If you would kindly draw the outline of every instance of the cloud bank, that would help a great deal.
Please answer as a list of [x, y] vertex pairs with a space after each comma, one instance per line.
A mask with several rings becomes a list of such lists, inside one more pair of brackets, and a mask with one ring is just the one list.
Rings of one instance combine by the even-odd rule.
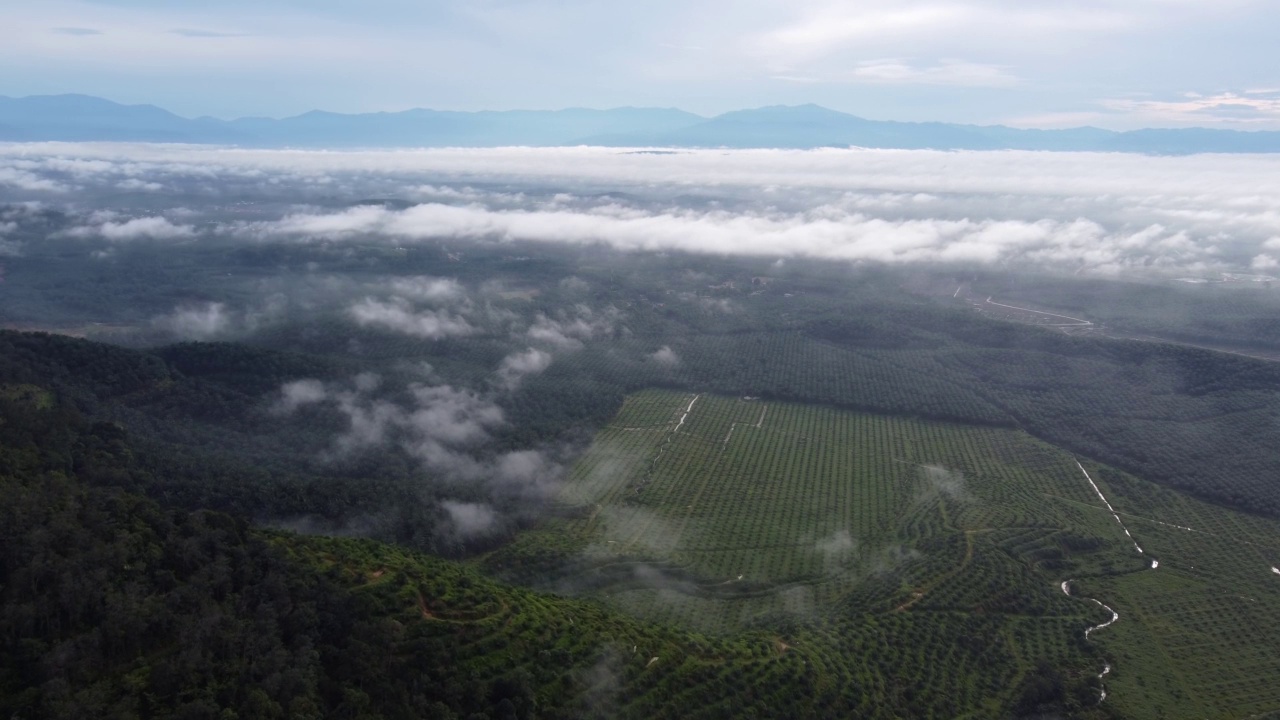
[[[61, 190], [115, 189], [124, 181], [163, 186], [152, 198], [179, 186], [218, 202], [221, 193], [287, 199], [236, 220], [241, 208], [205, 212], [202, 224], [172, 209], [140, 216], [84, 216], [72, 234], [115, 241], [136, 238], [270, 242], [503, 242], [540, 241], [606, 245], [621, 249], [904, 263], [921, 261], [1049, 268], [1075, 272], [1262, 270], [1278, 257], [1274, 240], [1280, 237], [1280, 156], [1149, 157], [1124, 154], [870, 150], [703, 150], [658, 154], [599, 148], [530, 148], [323, 152], [143, 145], [38, 143], [0, 147], [0, 180], [18, 178], [25, 192], [56, 203]], [[369, 322], [394, 322], [427, 335], [462, 331], [454, 316], [424, 318], [419, 303], [437, 312], [454, 300], [459, 288], [442, 278], [419, 278], [392, 289], [411, 306], [377, 300], [354, 311]], [[334, 206], [333, 199], [372, 197], [402, 198], [401, 203]]]

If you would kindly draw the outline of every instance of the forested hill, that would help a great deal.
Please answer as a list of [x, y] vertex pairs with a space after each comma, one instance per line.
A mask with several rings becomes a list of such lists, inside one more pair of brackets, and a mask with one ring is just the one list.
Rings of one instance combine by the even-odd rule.
[[[313, 538], [250, 529], [243, 519], [220, 513], [169, 509], [118, 488], [147, 483], [136, 450], [118, 424], [88, 420], [71, 397], [32, 383], [7, 383], [0, 394], [0, 713], [9, 718], [413, 718], [818, 716], [835, 709], [815, 686], [815, 671], [795, 655], [778, 656], [764, 634], [715, 641], [626, 619], [590, 603], [542, 595], [493, 583], [465, 567], [369, 541]], [[117, 386], [165, 380], [165, 370], [142, 355], [73, 342], [70, 346], [98, 356], [79, 381]]]

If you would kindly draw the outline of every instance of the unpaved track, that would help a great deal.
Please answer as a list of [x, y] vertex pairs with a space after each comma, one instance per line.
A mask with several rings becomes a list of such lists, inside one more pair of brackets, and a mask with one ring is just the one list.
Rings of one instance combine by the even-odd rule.
[[1138, 553], [1144, 553], [1143, 549], [1138, 544], [1122, 521], [1119, 515], [1107, 500], [1096, 484], [1078, 460], [1076, 460], [1077, 467], [1080, 469], [1098, 496], [1129, 539], [1133, 544]]
[[1085, 326], [1093, 326], [1092, 322], [1084, 319], [1052, 313], [994, 302], [989, 295], [985, 302], [989, 304], [1010, 309], [1069, 320], [1073, 321], [1072, 325]]
[[[1106, 508], [1111, 514], [1129, 539], [1138, 553], [1145, 554], [1142, 548], [1133, 537], [1117, 513], [1080, 462], [1076, 459], [1076, 464]], [[1085, 631], [1085, 637], [1088, 641], [1092, 633], [1105, 628], [1118, 621], [1120, 617], [1116, 611], [1095, 598], [1084, 597], [1080, 599], [1091, 601], [1101, 607], [1112, 615], [1111, 619], [1101, 624], [1089, 627]], [[1102, 672], [1097, 676], [1100, 682], [1100, 694], [1099, 703], [1105, 701], [1107, 694], [1105, 687], [1101, 682], [1103, 677], [1111, 671], [1110, 663], [1105, 663]], [[1070, 590], [1071, 579], [1063, 581], [1060, 586], [1065, 595], [1074, 597]], [[1159, 567], [1159, 560], [1151, 559], [1150, 569], [1154, 570]], [[1187, 530], [1191, 529], [1180, 526], [1172, 526]]]

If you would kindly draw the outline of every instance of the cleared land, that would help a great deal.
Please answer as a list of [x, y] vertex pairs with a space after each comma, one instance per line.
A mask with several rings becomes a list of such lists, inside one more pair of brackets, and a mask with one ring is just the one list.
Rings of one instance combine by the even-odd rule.
[[[721, 634], [752, 628], [777, 633], [779, 652], [799, 652], [828, 671], [832, 681], [879, 688], [882, 693], [957, 692], [956, 714], [983, 712], [966, 704], [965, 687], [981, 678], [1017, 688], [1043, 660], [1070, 669], [1083, 703], [1101, 694], [1096, 676], [1108, 662], [1107, 701], [1134, 717], [1235, 717], [1279, 709], [1280, 641], [1268, 618], [1280, 611], [1280, 525], [1199, 502], [1085, 460], [1094, 488], [1073, 456], [1017, 431], [862, 414], [820, 407], [664, 391], [634, 393], [576, 466], [564, 490], [564, 512], [488, 559], [491, 567], [528, 582], [553, 568], [559, 590], [592, 595], [642, 617]], [[1085, 628], [1107, 622], [1111, 613], [1083, 598], [1099, 598], [1121, 617], [1084, 641]], [[1060, 592], [1065, 579], [1072, 579], [1072, 598]]]

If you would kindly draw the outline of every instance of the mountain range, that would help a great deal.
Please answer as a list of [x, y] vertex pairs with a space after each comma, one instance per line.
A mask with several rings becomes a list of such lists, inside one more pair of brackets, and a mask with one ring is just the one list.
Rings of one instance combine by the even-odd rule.
[[567, 109], [551, 111], [442, 111], [426, 109], [355, 114], [314, 111], [287, 118], [244, 117], [230, 121], [207, 117], [188, 119], [152, 105], [125, 105], [87, 95], [55, 95], [14, 98], [0, 96], [0, 141], [114, 141], [222, 144], [250, 147], [469, 147], [593, 145], [624, 147], [669, 147], [796, 148], [847, 147], [958, 150], [1023, 150], [1132, 152], [1159, 154], [1280, 152], [1280, 132], [1194, 128], [1137, 130], [1121, 132], [1089, 127], [1047, 130], [943, 123], [870, 120], [815, 105], [775, 106], [729, 112], [709, 118], [672, 108]]

